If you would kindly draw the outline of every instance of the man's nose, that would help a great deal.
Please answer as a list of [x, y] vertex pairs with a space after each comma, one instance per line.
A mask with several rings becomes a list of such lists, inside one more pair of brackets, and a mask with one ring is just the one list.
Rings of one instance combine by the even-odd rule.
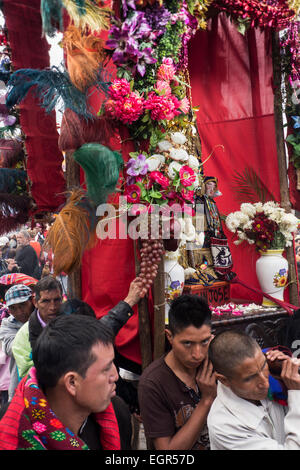
[[258, 387], [262, 389], [268, 388], [269, 384], [269, 380], [268, 377], [264, 376], [266, 375], [262, 373], [259, 376], [259, 380]]
[[195, 345], [192, 351], [192, 355], [193, 359], [198, 360], [200, 360], [201, 359], [203, 354], [202, 353], [202, 349], [200, 345], [196, 345], [196, 347]]

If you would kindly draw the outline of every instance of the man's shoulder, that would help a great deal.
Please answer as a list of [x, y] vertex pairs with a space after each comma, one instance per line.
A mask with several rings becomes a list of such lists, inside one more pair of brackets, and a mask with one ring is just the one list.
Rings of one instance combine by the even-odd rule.
[[140, 382], [146, 379], [149, 379], [158, 374], [164, 373], [167, 371], [167, 367], [165, 363], [164, 356], [160, 358], [155, 360], [149, 365], [145, 368], [140, 378]]
[[24, 324], [18, 321], [11, 315], [8, 317], [3, 318], [0, 326], [0, 330], [9, 329], [19, 330], [23, 325]]
[[14, 342], [17, 342], [18, 340], [27, 336], [29, 336], [29, 322], [27, 321], [28, 322], [24, 323], [18, 331], [15, 338]]

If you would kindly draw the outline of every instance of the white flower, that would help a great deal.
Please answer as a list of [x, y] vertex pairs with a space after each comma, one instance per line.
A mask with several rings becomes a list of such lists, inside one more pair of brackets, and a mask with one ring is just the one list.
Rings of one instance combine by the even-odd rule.
[[256, 211], [255, 207], [252, 204], [248, 203], [243, 203], [240, 208], [241, 212], [242, 212], [250, 217], [253, 217], [255, 215]]
[[245, 214], [240, 211], [235, 212], [228, 215], [225, 221], [227, 227], [231, 232], [235, 232], [238, 228], [244, 228], [244, 227], [248, 222], [249, 224], [249, 217]]
[[183, 133], [179, 132], [174, 132], [176, 133], [171, 133], [170, 135], [172, 142], [176, 144], [183, 145], [186, 143], [187, 139], [185, 135]]
[[[168, 170], [168, 174], [169, 178], [173, 180], [175, 178], [176, 174], [176, 171], [178, 172], [181, 170], [179, 169], [183, 166], [178, 162], [176, 161], [172, 161], [169, 165]], [[173, 170], [177, 170], [175, 171]]]
[[172, 143], [167, 140], [163, 140], [158, 143], [158, 147], [160, 151], [167, 151], [172, 147]]
[[199, 167], [199, 161], [195, 156], [191, 155], [189, 155], [188, 160], [188, 165], [195, 171], [197, 171]]
[[258, 203], [254, 203], [254, 207], [256, 208], [256, 212], [263, 212], [263, 203], [259, 202]]
[[154, 154], [147, 158], [146, 162], [148, 165], [149, 169], [148, 171], [150, 172], [155, 171], [160, 168], [163, 163], [164, 165], [165, 159], [165, 158], [163, 155], [159, 154]]
[[177, 149], [172, 147], [169, 151], [170, 157], [172, 159], [178, 161], [187, 161], [188, 159], [188, 154], [186, 150], [182, 149]]

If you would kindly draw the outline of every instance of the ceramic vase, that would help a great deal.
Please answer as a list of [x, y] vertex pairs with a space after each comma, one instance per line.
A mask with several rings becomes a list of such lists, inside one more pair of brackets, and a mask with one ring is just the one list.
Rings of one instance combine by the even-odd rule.
[[[256, 263], [256, 274], [262, 291], [279, 300], [283, 300], [284, 290], [288, 280], [288, 261], [283, 255], [283, 249], [271, 249], [264, 252], [260, 252], [260, 256]], [[268, 299], [263, 297], [262, 305], [267, 306], [277, 306], [277, 304]]]
[[164, 267], [165, 289], [165, 323], [168, 324], [168, 315], [170, 304], [172, 300], [181, 295], [183, 291], [185, 278], [184, 269], [178, 262], [178, 254], [173, 252], [166, 252], [164, 258]]

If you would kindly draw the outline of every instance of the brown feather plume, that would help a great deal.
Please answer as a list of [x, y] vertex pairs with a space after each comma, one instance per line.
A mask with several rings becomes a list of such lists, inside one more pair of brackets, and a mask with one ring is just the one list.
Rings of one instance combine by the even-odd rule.
[[86, 193], [80, 188], [70, 192], [70, 196], [66, 204], [56, 217], [54, 222], [49, 231], [45, 241], [46, 245], [52, 249], [54, 257], [53, 267], [55, 277], [62, 272], [69, 274], [73, 272], [79, 268], [84, 250], [91, 247], [95, 241], [95, 216], [96, 210], [91, 204], [86, 197]]
[[67, 56], [67, 67], [70, 78], [75, 87], [84, 92], [86, 88], [95, 82], [97, 77], [97, 72], [104, 58], [103, 43], [101, 39], [90, 34], [86, 35], [78, 28], [72, 25], [64, 32], [63, 45], [65, 48]]
[[116, 136], [117, 129], [113, 127], [109, 120], [108, 120], [103, 117], [95, 117], [95, 119], [86, 121], [68, 107], [63, 114], [58, 144], [61, 151], [73, 151], [84, 145], [82, 144], [93, 142], [108, 146], [108, 143], [113, 136]]

